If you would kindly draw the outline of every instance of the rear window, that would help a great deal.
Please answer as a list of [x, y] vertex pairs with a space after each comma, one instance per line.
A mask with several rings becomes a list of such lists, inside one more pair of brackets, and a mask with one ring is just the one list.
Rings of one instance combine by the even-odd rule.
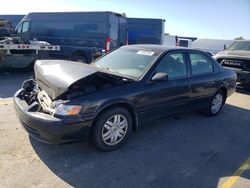
[[186, 47], [188, 47], [188, 41], [186, 40], [179, 40], [179, 46]]

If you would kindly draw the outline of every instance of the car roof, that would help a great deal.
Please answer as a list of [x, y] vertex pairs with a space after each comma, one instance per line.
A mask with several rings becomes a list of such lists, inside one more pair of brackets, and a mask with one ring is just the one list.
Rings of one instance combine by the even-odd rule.
[[122, 47], [125, 48], [135, 48], [149, 50], [155, 51], [159, 53], [168, 51], [177, 50], [183, 50], [187, 51], [185, 50], [192, 51], [202, 51], [200, 50], [189, 48], [184, 47], [172, 46], [161, 45], [151, 44], [137, 44], [135, 45], [127, 45]]

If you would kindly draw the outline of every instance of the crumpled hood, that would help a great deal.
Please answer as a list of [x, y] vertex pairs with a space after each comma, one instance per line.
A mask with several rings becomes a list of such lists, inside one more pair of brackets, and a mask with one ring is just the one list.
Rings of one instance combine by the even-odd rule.
[[79, 63], [71, 61], [59, 60], [37, 60], [34, 67], [36, 81], [41, 89], [42, 89], [53, 99], [54, 99], [66, 92], [71, 85], [77, 81], [85, 77], [87, 77], [97, 72], [99, 72], [91, 66], [86, 64]]

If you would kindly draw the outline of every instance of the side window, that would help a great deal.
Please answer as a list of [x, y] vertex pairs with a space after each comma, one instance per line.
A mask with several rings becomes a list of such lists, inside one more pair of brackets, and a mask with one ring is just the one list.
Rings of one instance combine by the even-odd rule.
[[26, 21], [21, 23], [18, 25], [17, 31], [19, 34], [22, 33], [29, 31], [29, 23], [30, 22]]
[[213, 67], [212, 62], [209, 61], [204, 55], [197, 53], [190, 53], [189, 56], [191, 64], [191, 70], [193, 75], [200, 74], [208, 73], [213, 72]]
[[184, 55], [181, 53], [173, 53], [165, 56], [161, 61], [156, 69], [156, 73], [167, 73], [169, 78], [173, 78], [182, 77], [187, 75], [187, 71], [186, 66], [184, 59]]
[[23, 23], [20, 23], [17, 28], [17, 32], [20, 33], [22, 32], [22, 27]]
[[29, 31], [29, 22], [25, 21], [27, 22], [23, 22], [22, 27], [22, 33]]

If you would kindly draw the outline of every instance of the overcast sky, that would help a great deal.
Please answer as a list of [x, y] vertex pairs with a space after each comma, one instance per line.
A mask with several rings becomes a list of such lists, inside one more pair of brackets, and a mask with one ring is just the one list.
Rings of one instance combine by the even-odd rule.
[[239, 36], [250, 39], [250, 0], [171, 0], [1, 0], [0, 14], [26, 14], [30, 12], [45, 11], [112, 11], [120, 13], [125, 12], [128, 17], [162, 18], [166, 20], [165, 25], [165, 32], [173, 35], [186, 36], [191, 36], [203, 38], [232, 39]]

